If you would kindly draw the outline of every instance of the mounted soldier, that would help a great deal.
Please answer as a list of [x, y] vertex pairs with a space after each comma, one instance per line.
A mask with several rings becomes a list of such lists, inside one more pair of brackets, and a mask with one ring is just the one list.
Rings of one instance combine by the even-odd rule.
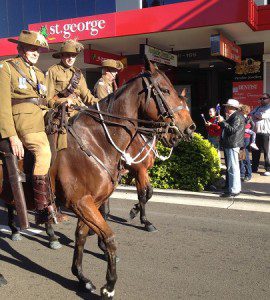
[[84, 48], [82, 44], [73, 40], [68, 40], [62, 44], [59, 52], [52, 54], [53, 58], [60, 59], [59, 63], [50, 67], [48, 70], [46, 81], [47, 79], [48, 94], [47, 99], [48, 97], [49, 106], [53, 108], [58, 106], [66, 101], [68, 106], [75, 105], [81, 106], [88, 105], [92, 105], [99, 100], [93, 96], [87, 86], [86, 81], [80, 69], [74, 66], [76, 59], [79, 54]]
[[46, 97], [47, 90], [45, 84], [44, 73], [35, 66], [42, 51], [49, 51], [49, 47], [45, 38], [38, 32], [23, 30], [20, 34], [18, 40], [13, 39], [9, 39], [9, 41], [17, 44], [18, 55], [16, 58], [10, 59], [0, 62], [0, 88], [1, 92], [0, 97], [0, 150], [2, 155], [4, 168], [3, 169], [7, 176], [9, 183], [5, 179], [3, 185], [13, 192], [9, 197], [13, 197], [18, 214], [21, 228], [23, 229], [29, 227], [25, 202], [25, 198], [22, 184], [25, 180], [25, 175], [19, 171], [18, 164], [18, 159], [21, 160], [24, 156], [25, 148], [33, 154], [34, 158], [34, 164], [32, 176], [33, 190], [33, 196], [36, 208], [36, 223], [41, 224], [47, 222], [55, 216], [53, 206], [54, 197], [51, 191], [50, 179], [48, 173], [51, 161], [51, 152], [49, 142], [46, 135], [43, 117], [48, 109]]
[[109, 95], [117, 90], [116, 77], [119, 71], [123, 69], [123, 65], [121, 61], [111, 59], [107, 59], [102, 61], [102, 76], [97, 82], [94, 87], [94, 94], [97, 98], [102, 99]]

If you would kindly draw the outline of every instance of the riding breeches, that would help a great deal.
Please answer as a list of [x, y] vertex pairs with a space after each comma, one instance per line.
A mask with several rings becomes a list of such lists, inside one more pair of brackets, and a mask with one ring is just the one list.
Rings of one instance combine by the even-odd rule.
[[50, 167], [51, 159], [51, 154], [50, 145], [47, 136], [45, 132], [40, 132], [36, 133], [29, 133], [21, 137], [20, 137], [23, 144], [34, 156], [35, 158], [35, 162], [34, 166], [33, 175], [46, 175], [48, 172]]

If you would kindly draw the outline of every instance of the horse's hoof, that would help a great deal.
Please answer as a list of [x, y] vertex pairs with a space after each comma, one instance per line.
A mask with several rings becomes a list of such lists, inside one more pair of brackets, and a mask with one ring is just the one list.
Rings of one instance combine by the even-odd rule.
[[22, 236], [19, 232], [17, 233], [12, 234], [11, 238], [13, 242], [14, 241], [21, 241], [22, 240]]
[[96, 291], [96, 288], [91, 281], [83, 282], [85, 281], [79, 281], [79, 288], [81, 292], [86, 292], [90, 293], [88, 292], [92, 293]]
[[158, 231], [155, 226], [151, 224], [152, 225], [146, 225], [145, 227], [148, 232], [153, 232], [151, 233], [156, 232]]
[[[104, 260], [108, 261], [108, 254], [106, 253], [104, 253]], [[116, 255], [116, 263], [120, 262], [120, 258]]]
[[61, 248], [62, 248], [62, 244], [58, 241], [53, 241], [49, 243], [49, 245], [50, 249], [57, 250]]
[[138, 211], [133, 208], [132, 210], [131, 208], [129, 215], [131, 220], [135, 218], [137, 216], [138, 212]]
[[100, 291], [101, 295], [101, 299], [104, 300], [112, 300], [114, 296], [115, 292], [115, 290], [114, 290], [110, 292], [108, 291], [106, 286], [102, 287]]
[[0, 274], [0, 287], [6, 285], [7, 283], [6, 279], [4, 278], [2, 274]]

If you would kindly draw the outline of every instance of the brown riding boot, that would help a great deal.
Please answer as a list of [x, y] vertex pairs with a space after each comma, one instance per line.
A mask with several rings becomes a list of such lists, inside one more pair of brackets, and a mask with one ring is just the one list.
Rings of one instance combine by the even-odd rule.
[[36, 207], [36, 215], [35, 220], [37, 225], [49, 222], [52, 222], [57, 223], [56, 215], [55, 210], [53, 203], [54, 196], [53, 195], [51, 189], [49, 176], [47, 175], [34, 175], [33, 177], [33, 181], [34, 199]]

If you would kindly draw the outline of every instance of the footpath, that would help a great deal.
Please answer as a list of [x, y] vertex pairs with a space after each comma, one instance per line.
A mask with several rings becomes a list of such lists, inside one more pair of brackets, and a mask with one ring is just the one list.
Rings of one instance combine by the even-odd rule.
[[[265, 212], [270, 213], [270, 176], [263, 176], [264, 171], [263, 164], [261, 161], [258, 173], [253, 173], [251, 181], [246, 182], [242, 182], [242, 191], [240, 195], [232, 199], [220, 198], [219, 196], [222, 192], [194, 192], [182, 190], [174, 190], [154, 189], [154, 194], [150, 201], [174, 204], [189, 205], [212, 207], [231, 209]], [[125, 199], [135, 201], [137, 200], [137, 192], [135, 187], [127, 186], [119, 186], [110, 198]]]

